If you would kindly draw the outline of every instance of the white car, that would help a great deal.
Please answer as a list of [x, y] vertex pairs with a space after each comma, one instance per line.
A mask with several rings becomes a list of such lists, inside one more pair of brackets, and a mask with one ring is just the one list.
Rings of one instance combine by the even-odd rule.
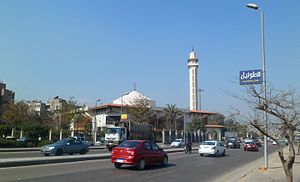
[[181, 147], [185, 146], [185, 143], [183, 139], [177, 139], [171, 143], [171, 147]]
[[224, 145], [220, 142], [218, 141], [213, 140], [209, 141], [206, 141], [199, 145], [198, 154], [199, 152], [200, 156], [207, 155], [224, 156], [225, 156], [225, 154], [226, 150]]

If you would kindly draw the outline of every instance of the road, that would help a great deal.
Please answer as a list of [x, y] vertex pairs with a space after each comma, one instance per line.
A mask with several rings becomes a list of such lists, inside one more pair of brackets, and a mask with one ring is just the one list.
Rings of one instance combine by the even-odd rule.
[[[221, 179], [230, 172], [258, 158], [263, 156], [263, 150], [261, 147], [259, 152], [245, 152], [240, 149], [228, 149], [226, 157], [201, 157], [194, 150], [192, 154], [186, 154], [182, 152], [169, 154], [169, 163], [167, 167], [153, 166], [149, 167], [145, 170], [141, 171], [129, 166], [122, 166], [122, 169], [115, 169], [109, 159], [86, 161], [68, 163], [52, 164], [7, 168], [1, 168], [0, 171], [1, 181], [28, 181], [37, 182], [41, 181], [45, 182], [56, 181], [72, 182], [87, 181], [96, 182], [100, 181], [111, 182], [119, 181], [126, 182], [137, 182], [144, 181], [159, 182], [163, 181], [166, 182], [170, 181], [174, 182], [191, 181], [211, 181]], [[270, 145], [270, 151], [274, 151], [275, 147]]]

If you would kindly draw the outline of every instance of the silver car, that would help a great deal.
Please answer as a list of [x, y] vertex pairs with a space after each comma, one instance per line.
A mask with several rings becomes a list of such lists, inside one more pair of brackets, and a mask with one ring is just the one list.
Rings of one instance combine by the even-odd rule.
[[55, 155], [62, 155], [65, 153], [70, 154], [77, 153], [84, 154], [88, 152], [89, 152], [89, 145], [85, 142], [80, 141], [78, 140], [65, 138], [65, 139], [60, 140], [52, 144], [45, 145], [41, 147], [41, 154], [43, 154], [46, 156], [48, 156], [52, 154]]

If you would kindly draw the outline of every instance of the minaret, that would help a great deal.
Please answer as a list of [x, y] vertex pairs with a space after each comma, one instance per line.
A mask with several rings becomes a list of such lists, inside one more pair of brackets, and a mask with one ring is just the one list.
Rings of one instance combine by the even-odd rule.
[[191, 54], [190, 52], [188, 60], [189, 78], [189, 84], [190, 102], [190, 110], [197, 110], [198, 104], [198, 91], [197, 93], [198, 87], [198, 75], [197, 71], [198, 67], [198, 61], [195, 51], [194, 53], [194, 49], [192, 49]]

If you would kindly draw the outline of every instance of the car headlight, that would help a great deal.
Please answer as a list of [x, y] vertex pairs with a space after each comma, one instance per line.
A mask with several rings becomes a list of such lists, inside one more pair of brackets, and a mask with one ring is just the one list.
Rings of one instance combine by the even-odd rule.
[[48, 147], [49, 150], [52, 150], [56, 147], [51, 146], [53, 147]]

